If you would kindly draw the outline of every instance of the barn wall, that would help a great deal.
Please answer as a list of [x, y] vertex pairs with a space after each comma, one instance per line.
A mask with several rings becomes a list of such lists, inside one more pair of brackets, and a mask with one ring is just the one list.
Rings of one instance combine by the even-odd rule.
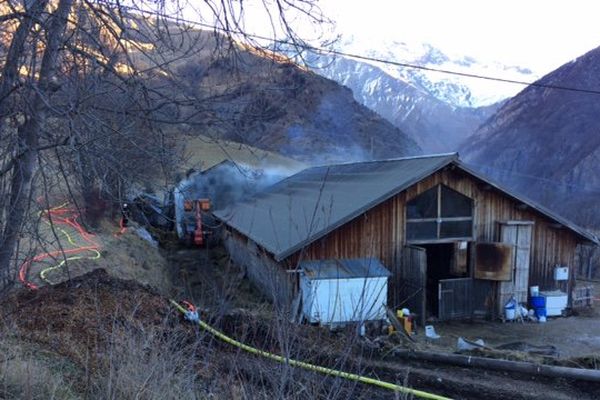
[[223, 239], [226, 248], [233, 262], [240, 267], [244, 269], [248, 277], [259, 290], [272, 301], [279, 306], [287, 308], [291, 303], [293, 298], [297, 292], [296, 274], [287, 273], [285, 268], [274, 260], [271, 255], [263, 250], [252, 241], [235, 231], [225, 231]]
[[[439, 184], [443, 184], [474, 200], [474, 238], [478, 241], [497, 241], [499, 236], [499, 221], [514, 220], [523, 220], [534, 221], [530, 270], [530, 283], [539, 285], [541, 289], [556, 289], [553, 277], [553, 267], [558, 264], [570, 266], [571, 278], [570, 285], [573, 281], [577, 238], [575, 234], [567, 229], [557, 229], [551, 226], [553, 222], [531, 209], [519, 209], [520, 203], [459, 169], [444, 169], [413, 185], [403, 192], [373, 208], [292, 256], [288, 260], [292, 265], [303, 259], [351, 258], [360, 257], [378, 257], [394, 273], [401, 266], [394, 260], [400, 260], [399, 254], [406, 242], [404, 232], [405, 202]], [[571, 289], [563, 286], [563, 290]]]

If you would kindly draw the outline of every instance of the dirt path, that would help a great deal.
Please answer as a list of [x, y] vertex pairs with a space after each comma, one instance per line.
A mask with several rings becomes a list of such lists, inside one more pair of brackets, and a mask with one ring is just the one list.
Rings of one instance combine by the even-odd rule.
[[171, 279], [178, 298], [190, 300], [199, 307], [205, 309], [210, 309], [212, 314], [224, 314], [233, 308], [272, 308], [266, 300], [244, 277], [243, 273], [231, 263], [224, 249], [219, 247], [208, 250], [200, 248], [180, 246], [175, 246], [165, 252], [171, 274]]
[[596, 314], [591, 312], [586, 315], [575, 316], [563, 318], [551, 318], [545, 323], [535, 323], [531, 322], [523, 323], [506, 323], [478, 320], [461, 322], [456, 321], [441, 323], [435, 325], [436, 332], [442, 337], [431, 345], [434, 347], [446, 351], [456, 351], [457, 338], [461, 336], [472, 340], [483, 339], [486, 344], [493, 347], [504, 344], [518, 342], [524, 342], [536, 345], [551, 345], [556, 347], [560, 358], [584, 357], [594, 354], [600, 354], [600, 317]]

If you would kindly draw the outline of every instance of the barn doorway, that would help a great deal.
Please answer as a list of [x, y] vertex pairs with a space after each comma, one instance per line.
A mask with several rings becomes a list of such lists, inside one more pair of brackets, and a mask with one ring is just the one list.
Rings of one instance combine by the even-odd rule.
[[467, 266], [467, 246], [462, 247], [460, 243], [453, 242], [449, 243], [433, 243], [420, 245], [426, 250], [427, 259], [426, 306], [427, 310], [426, 317], [441, 317], [440, 308], [440, 284], [449, 282], [449, 280], [458, 281], [469, 277]]
[[426, 288], [427, 294], [426, 298], [427, 302], [427, 317], [437, 317], [439, 312], [438, 286], [440, 280], [451, 278], [450, 267], [451, 261], [453, 257], [453, 247], [451, 243], [444, 243], [442, 244], [430, 244], [420, 245], [426, 250], [427, 258], [427, 279]]

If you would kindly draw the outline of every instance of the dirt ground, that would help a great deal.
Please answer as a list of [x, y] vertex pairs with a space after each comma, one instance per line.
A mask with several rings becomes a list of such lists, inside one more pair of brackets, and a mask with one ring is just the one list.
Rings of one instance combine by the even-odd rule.
[[[161, 254], [160, 250], [138, 236], [134, 231], [140, 227], [137, 223], [132, 222], [127, 230], [122, 234], [117, 235], [118, 227], [117, 222], [104, 220], [92, 239], [99, 245], [100, 258], [92, 259], [94, 253], [89, 252], [75, 255], [84, 257], [82, 259], [70, 261], [65, 265], [50, 271], [47, 275], [47, 279], [54, 284], [64, 282], [70, 278], [78, 277], [99, 268], [103, 268], [112, 276], [123, 279], [131, 279], [151, 287], [164, 295], [171, 294], [172, 287], [169, 270], [165, 257]], [[39, 233], [50, 239], [46, 249], [38, 248], [33, 252], [36, 254], [61, 248], [66, 250], [81, 246], [88, 245], [72, 227], [62, 225], [57, 227], [58, 237], [60, 241], [60, 248], [56, 239], [54, 239], [48, 227], [44, 224]], [[55, 266], [64, 259], [60, 256], [34, 263], [30, 266], [27, 279], [37, 285], [43, 286], [48, 284], [40, 278], [40, 272], [45, 268]], [[63, 233], [68, 233], [75, 244], [68, 242]]]
[[[509, 322], [478, 320], [452, 321], [432, 323], [436, 331], [441, 337], [436, 340], [426, 339], [422, 329], [416, 340], [431, 348], [443, 351], [457, 351], [457, 339], [461, 337], [473, 341], [480, 339], [484, 341], [485, 345], [493, 348], [514, 343], [525, 343], [537, 346], [554, 346], [557, 351], [556, 357], [562, 360], [586, 357], [600, 357], [600, 303], [596, 302], [594, 307], [587, 307], [576, 309], [567, 317], [549, 317], [545, 323], [529, 321], [523, 322], [519, 321]], [[583, 281], [577, 285], [592, 286], [596, 297], [598, 292], [598, 283]]]
[[[547, 323], [525, 322], [526, 323], [516, 322], [505, 323], [480, 320], [466, 321], [453, 321], [434, 324], [435, 330], [442, 338], [435, 340], [427, 340], [433, 348], [437, 348], [444, 351], [456, 351], [458, 337], [462, 337], [473, 341], [481, 338], [486, 345], [492, 347], [517, 342], [524, 342], [538, 346], [551, 345], [556, 347], [560, 358], [573, 358], [600, 354], [600, 314], [594, 310], [590, 310], [584, 315], [565, 317], [548, 318]], [[422, 330], [418, 336], [419, 340], [425, 340]]]
[[2, 320], [5, 324], [9, 321], [17, 326], [14, 332], [20, 332], [20, 338], [51, 347], [56, 352], [80, 364], [92, 362], [100, 343], [110, 340], [110, 333], [116, 321], [131, 320], [148, 329], [153, 326], [161, 326], [168, 314], [173, 313], [166, 300], [151, 289], [133, 281], [115, 279], [102, 269], [95, 270], [57, 285], [45, 286], [33, 291], [24, 289], [16, 291], [1, 301], [0, 306], [2, 313]]

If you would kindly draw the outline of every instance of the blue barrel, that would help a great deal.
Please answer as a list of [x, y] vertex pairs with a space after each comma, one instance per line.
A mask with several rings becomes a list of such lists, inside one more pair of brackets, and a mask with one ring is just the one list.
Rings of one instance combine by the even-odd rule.
[[532, 296], [530, 300], [530, 301], [532, 308], [536, 309], [541, 308], [545, 309], [546, 307], [546, 298], [543, 296]]

